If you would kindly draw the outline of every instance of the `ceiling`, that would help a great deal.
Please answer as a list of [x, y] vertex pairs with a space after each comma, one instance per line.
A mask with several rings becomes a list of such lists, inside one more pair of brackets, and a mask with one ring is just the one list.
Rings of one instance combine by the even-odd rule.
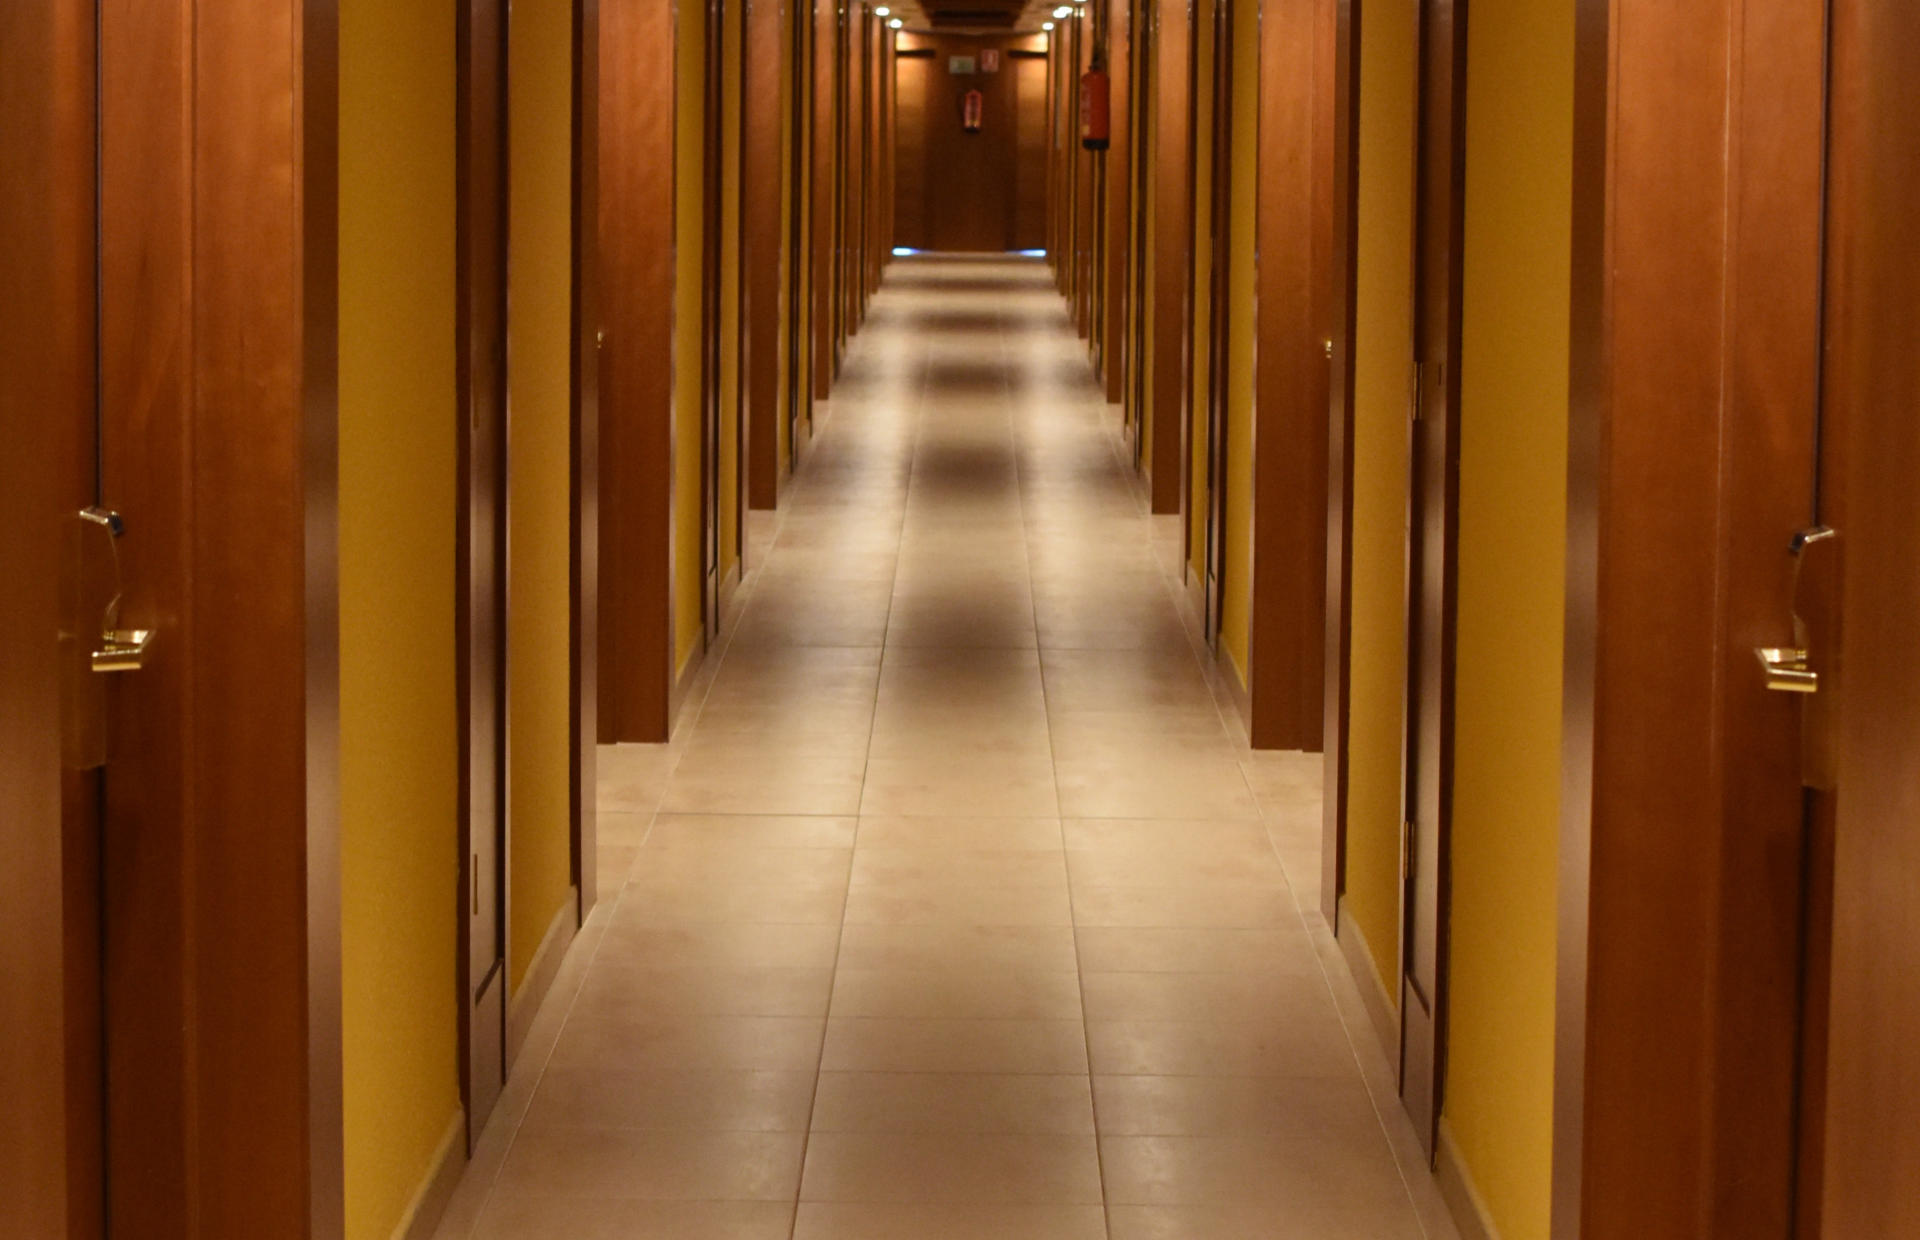
[[[1070, 0], [901, 0], [890, 5], [890, 15], [903, 21], [906, 29], [969, 32], [1040, 31], [1044, 22], [1052, 20], [1053, 9]], [[871, 0], [867, 8], [883, 7], [883, 0]]]

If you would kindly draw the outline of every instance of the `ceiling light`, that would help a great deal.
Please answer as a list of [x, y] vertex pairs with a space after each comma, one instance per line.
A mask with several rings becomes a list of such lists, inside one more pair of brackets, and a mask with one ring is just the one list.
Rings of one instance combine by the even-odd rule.
[[1042, 23], [1042, 29], [1045, 31], [1051, 31], [1055, 29], [1055, 23], [1052, 21], [1047, 21]]
[[890, 29], [899, 30], [903, 28], [904, 24], [903, 20], [899, 18], [893, 18], [888, 22]]
[[1072, 16], [1075, 10], [1069, 5], [1061, 5], [1053, 10], [1053, 17], [1056, 19], [1064, 19]]
[[888, 6], [882, 5], [873, 9], [874, 14], [879, 17], [884, 18], [888, 17], [891, 11]]

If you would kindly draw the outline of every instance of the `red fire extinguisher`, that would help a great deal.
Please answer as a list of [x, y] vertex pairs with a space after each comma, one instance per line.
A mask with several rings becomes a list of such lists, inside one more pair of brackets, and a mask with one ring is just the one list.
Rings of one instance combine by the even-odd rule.
[[967, 133], [977, 133], [981, 130], [984, 101], [983, 93], [978, 90], [969, 90], [964, 94], [962, 106], [962, 121], [963, 131]]
[[1110, 144], [1110, 81], [1102, 59], [1096, 59], [1089, 71], [1082, 76], [1080, 98], [1080, 135], [1083, 148], [1090, 151], [1106, 151]]

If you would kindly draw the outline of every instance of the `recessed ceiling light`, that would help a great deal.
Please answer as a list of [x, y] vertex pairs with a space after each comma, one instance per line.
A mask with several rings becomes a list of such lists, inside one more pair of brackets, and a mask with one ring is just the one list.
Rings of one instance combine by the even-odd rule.
[[894, 18], [888, 22], [890, 29], [898, 30], [902, 29], [904, 25], [903, 19]]
[[1052, 21], [1047, 21], [1042, 23], [1042, 29], [1045, 31], [1051, 31], [1055, 29], [1055, 23]]
[[882, 5], [875, 8], [873, 11], [877, 17], [885, 18], [890, 15], [890, 7]]
[[1072, 16], [1074, 12], [1073, 8], [1069, 5], [1062, 5], [1053, 10], [1053, 17], [1056, 19], [1063, 19]]

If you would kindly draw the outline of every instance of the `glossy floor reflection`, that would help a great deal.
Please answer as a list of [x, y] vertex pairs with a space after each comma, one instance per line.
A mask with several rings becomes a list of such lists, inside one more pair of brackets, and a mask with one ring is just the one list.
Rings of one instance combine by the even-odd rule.
[[601, 905], [574, 948], [441, 1235], [468, 1238], [1135, 1240], [1386, 1240], [1450, 1234], [1394, 1111], [1390, 1080], [1318, 915], [1319, 759], [1249, 751], [1234, 711], [1215, 691], [1175, 602], [1176, 524], [1147, 517], [1116, 429], [1044, 266], [1034, 262], [923, 258], [895, 263], [778, 519], [760, 527], [740, 607], [672, 745], [602, 751]]

